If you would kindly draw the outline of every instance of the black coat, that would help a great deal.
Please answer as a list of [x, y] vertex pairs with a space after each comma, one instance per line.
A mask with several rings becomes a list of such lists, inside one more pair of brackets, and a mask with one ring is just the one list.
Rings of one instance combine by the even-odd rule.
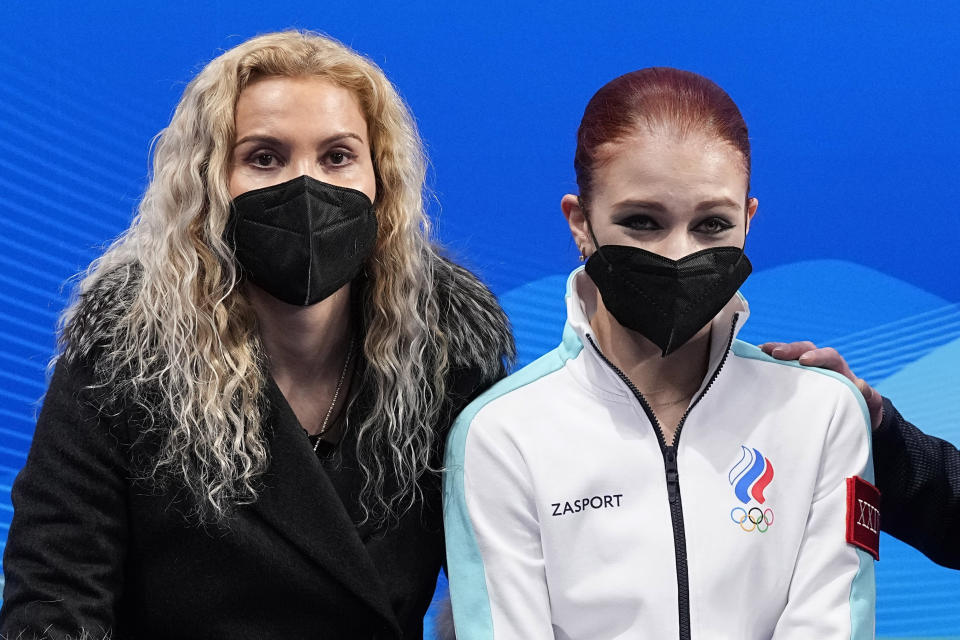
[[[357, 495], [362, 482], [355, 459], [356, 432], [347, 427], [334, 460], [319, 460], [282, 393], [270, 378], [264, 391], [262, 432], [270, 459], [255, 503], [239, 506], [223, 523], [200, 525], [191, 513], [195, 500], [177, 484], [159, 485], [143, 479], [145, 462], [156, 458], [165, 425], [147, 431], [134, 408], [104, 412], [89, 385], [94, 379], [94, 355], [122, 305], [128, 304], [137, 281], [121, 273], [107, 276], [85, 296], [66, 334], [67, 354], [60, 359], [46, 395], [28, 458], [12, 489], [14, 513], [4, 556], [5, 584], [0, 626], [2, 637], [112, 637], [116, 639], [419, 638], [444, 555], [439, 477], [427, 473], [421, 484], [422, 496], [393, 526], [358, 525], [362, 517]], [[504, 362], [513, 356], [513, 343], [505, 316], [491, 293], [467, 271], [442, 259], [436, 264], [435, 296], [451, 365], [443, 407], [436, 424], [435, 465], [442, 461], [442, 447], [452, 417], [478, 392], [504, 374]], [[363, 388], [351, 406], [349, 424], [357, 425], [370, 409]]]
[[[146, 482], [133, 480], [132, 462], [150, 440], [131, 446], [138, 436], [136, 423], [123, 414], [107, 421], [86, 402], [81, 387], [91, 381], [89, 369], [61, 364], [56, 369], [37, 426], [28, 461], [13, 487], [14, 516], [5, 553], [6, 580], [1, 631], [11, 638], [24, 630], [57, 638], [85, 631], [97, 639], [108, 632], [117, 638], [419, 638], [443, 557], [439, 486], [434, 479], [424, 483], [424, 499], [392, 527], [354, 526], [359, 514], [355, 494], [360, 482], [351, 457], [351, 431], [346, 432], [340, 448], [343, 459], [333, 476], [320, 464], [290, 407], [272, 380], [266, 390], [265, 430], [271, 461], [257, 502], [240, 508], [224, 524], [200, 526], [188, 514], [192, 503], [172, 491], [158, 491]], [[478, 373], [459, 372], [449, 411], [458, 411], [482, 384]]]
[[933, 561], [950, 568], [960, 569], [960, 451], [951, 443], [925, 434], [904, 419], [889, 400], [884, 399], [884, 419], [872, 436], [877, 485], [881, 492], [881, 529], [921, 551]]

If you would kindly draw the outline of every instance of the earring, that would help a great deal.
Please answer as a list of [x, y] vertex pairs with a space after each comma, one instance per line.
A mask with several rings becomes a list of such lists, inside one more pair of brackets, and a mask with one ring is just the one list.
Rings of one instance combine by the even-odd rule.
[[586, 259], [585, 253], [584, 253], [583, 249], [580, 249], [579, 261], [583, 263]]

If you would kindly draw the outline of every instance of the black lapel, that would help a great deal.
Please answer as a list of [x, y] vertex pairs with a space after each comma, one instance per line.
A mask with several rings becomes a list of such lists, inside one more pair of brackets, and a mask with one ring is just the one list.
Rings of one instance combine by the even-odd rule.
[[295, 415], [272, 378], [268, 374], [265, 391], [269, 406], [265, 408], [265, 435], [271, 456], [270, 468], [262, 477], [263, 487], [253, 508], [309, 557], [382, 616], [399, 635], [400, 628], [382, 580], [341, 500], [312, 450]]

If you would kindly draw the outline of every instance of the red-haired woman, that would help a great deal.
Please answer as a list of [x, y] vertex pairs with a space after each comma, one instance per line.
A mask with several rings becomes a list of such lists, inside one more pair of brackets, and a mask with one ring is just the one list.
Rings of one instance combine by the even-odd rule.
[[460, 415], [448, 439], [444, 496], [450, 587], [458, 638], [657, 638], [873, 638], [874, 574], [878, 525], [869, 436], [870, 421], [860, 392], [842, 376], [775, 360], [735, 338], [748, 316], [746, 301], [736, 291], [752, 270], [743, 248], [758, 202], [749, 195], [750, 149], [746, 125], [736, 105], [720, 87], [702, 76], [673, 69], [650, 67], [608, 82], [588, 103], [579, 131], [575, 163], [580, 194], [563, 196], [561, 207], [586, 265], [570, 276], [567, 295], [568, 318], [560, 346], [483, 394]]

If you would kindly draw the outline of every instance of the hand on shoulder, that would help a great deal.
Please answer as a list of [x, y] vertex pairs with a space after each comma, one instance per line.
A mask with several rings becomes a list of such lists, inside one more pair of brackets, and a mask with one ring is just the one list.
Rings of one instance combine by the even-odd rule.
[[840, 353], [831, 347], [818, 348], [815, 344], [809, 341], [800, 341], [790, 343], [770, 342], [760, 345], [760, 349], [772, 357], [782, 360], [797, 360], [801, 365], [823, 368], [841, 374], [853, 382], [863, 395], [870, 413], [872, 428], [877, 429], [883, 419], [883, 397], [863, 379], [856, 376]]

